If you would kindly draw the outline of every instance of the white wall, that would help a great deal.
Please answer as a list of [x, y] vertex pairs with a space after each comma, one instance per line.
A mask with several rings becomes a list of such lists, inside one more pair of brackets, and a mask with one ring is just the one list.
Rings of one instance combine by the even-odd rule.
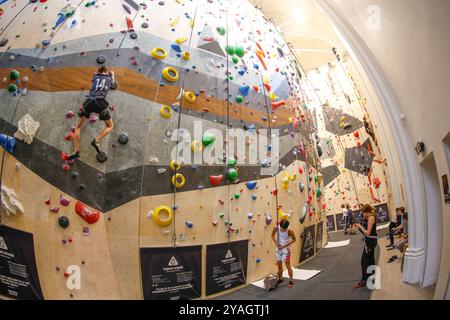
[[[405, 114], [407, 131], [411, 142], [423, 141], [427, 147], [425, 153], [416, 159], [419, 164], [428, 154], [433, 153], [436, 163], [438, 177], [449, 173], [442, 140], [450, 130], [449, 114], [450, 88], [450, 62], [448, 58], [450, 54], [449, 32], [450, 28], [450, 0], [435, 0], [431, 1], [417, 0], [316, 0], [329, 5], [357, 32], [378, 63], [401, 113]], [[441, 185], [440, 187], [440, 200], [443, 208], [442, 217], [444, 234], [439, 276], [435, 293], [435, 299], [443, 299], [446, 290], [450, 268], [450, 206], [444, 203]], [[367, 26], [370, 16], [367, 10], [372, 4], [380, 7], [380, 29], [372, 29]], [[421, 186], [405, 186], [421, 190]], [[426, 222], [426, 212], [421, 212]]]

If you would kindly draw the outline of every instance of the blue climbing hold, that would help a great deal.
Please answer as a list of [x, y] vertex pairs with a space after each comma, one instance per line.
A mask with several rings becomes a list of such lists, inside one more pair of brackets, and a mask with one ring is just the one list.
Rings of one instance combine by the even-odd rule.
[[250, 88], [248, 85], [244, 85], [240, 86], [239, 90], [242, 95], [244, 96], [248, 96]]
[[180, 53], [182, 52], [181, 47], [177, 44], [172, 44], [171, 47], [173, 50], [179, 53]]
[[252, 190], [256, 188], [257, 184], [257, 181], [250, 181], [246, 183], [246, 186], [248, 190]]
[[241, 70], [237, 72], [239, 73], [238, 74], [242, 76], [245, 74], [245, 70]]

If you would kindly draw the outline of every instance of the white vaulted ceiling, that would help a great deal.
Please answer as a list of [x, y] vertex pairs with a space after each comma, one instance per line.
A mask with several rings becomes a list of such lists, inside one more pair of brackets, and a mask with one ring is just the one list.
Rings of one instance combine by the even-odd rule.
[[305, 69], [308, 70], [319, 67], [335, 59], [332, 50], [335, 46], [339, 51], [343, 48], [337, 36], [328, 22], [316, 7], [313, 0], [248, 0], [254, 5], [260, 7], [264, 15], [269, 19], [281, 30], [285, 37], [287, 42], [292, 44], [296, 54]]

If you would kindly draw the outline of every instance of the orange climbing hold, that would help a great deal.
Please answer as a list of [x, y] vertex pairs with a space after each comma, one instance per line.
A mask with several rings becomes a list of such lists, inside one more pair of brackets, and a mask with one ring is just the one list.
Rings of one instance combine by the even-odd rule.
[[76, 202], [75, 209], [76, 213], [85, 221], [89, 224], [93, 224], [97, 222], [98, 221], [100, 217], [100, 213], [87, 207], [87, 206], [79, 201]]

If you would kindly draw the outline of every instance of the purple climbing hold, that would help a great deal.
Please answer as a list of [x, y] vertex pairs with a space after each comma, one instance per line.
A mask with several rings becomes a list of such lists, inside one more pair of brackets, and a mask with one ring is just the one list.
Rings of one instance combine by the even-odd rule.
[[128, 14], [131, 14], [131, 10], [129, 6], [125, 4], [122, 4], [123, 7]]

